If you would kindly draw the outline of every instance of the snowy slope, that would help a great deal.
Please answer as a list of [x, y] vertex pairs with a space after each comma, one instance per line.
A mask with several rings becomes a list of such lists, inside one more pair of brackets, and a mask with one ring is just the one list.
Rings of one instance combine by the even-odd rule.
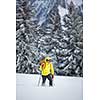
[[32, 0], [34, 1], [32, 5], [36, 12], [35, 18], [38, 18], [40, 26], [43, 22], [45, 22], [46, 19], [48, 14], [50, 13], [51, 9], [55, 8], [53, 7], [57, 5], [58, 5], [58, 10], [59, 8], [61, 12], [62, 10], [61, 14], [62, 12], [62, 17], [67, 11], [67, 2], [69, 5], [71, 1], [73, 1], [73, 3], [77, 6], [81, 5], [82, 4], [82, 0], [35, 0], [36, 1]]
[[73, 3], [77, 6], [81, 5], [83, 1], [82, 0], [67, 0], [68, 5], [71, 1], [73, 1]]
[[59, 5], [58, 7], [59, 11], [59, 14], [61, 19], [61, 23], [63, 26], [64, 22], [63, 21], [64, 15], [68, 14], [68, 10], [64, 8]]
[[33, 6], [36, 12], [35, 18], [38, 18], [40, 26], [46, 19], [47, 15], [53, 7], [56, 2], [56, 0], [36, 0], [33, 4]]
[[54, 87], [49, 87], [48, 84], [48, 80], [45, 82], [47, 82], [45, 87], [39, 86], [39, 87], [37, 86], [39, 78], [39, 75], [35, 75], [21, 74], [17, 74], [16, 77], [16, 100], [82, 100], [83, 96], [82, 95], [83, 87], [82, 89], [83, 85], [82, 87], [83, 83], [83, 79], [82, 78], [72, 77], [56, 76], [55, 75], [54, 83]]

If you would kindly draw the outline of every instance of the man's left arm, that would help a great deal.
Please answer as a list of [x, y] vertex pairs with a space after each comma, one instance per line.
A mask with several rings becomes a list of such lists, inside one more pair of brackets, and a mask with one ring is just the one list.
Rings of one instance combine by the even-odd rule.
[[52, 78], [54, 78], [54, 70], [52, 62], [50, 65], [51, 75], [52, 73]]

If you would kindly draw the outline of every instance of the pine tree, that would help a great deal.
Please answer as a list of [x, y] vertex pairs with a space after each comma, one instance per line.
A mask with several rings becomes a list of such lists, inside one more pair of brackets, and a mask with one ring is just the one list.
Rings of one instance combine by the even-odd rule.
[[[69, 53], [70, 57], [69, 58], [68, 58], [69, 62], [65, 68], [64, 67], [64, 71], [68, 72], [65, 74], [70, 75], [82, 76], [83, 74], [83, 69], [82, 71], [83, 67], [83, 64], [82, 66], [83, 62], [83, 21], [82, 16], [78, 15], [79, 14], [78, 10], [79, 12], [78, 7], [77, 9], [72, 1], [71, 2], [68, 7], [69, 9], [69, 13], [64, 16], [64, 23], [65, 23], [63, 27], [65, 28], [64, 32], [66, 33], [67, 37], [69, 37], [69, 45], [67, 45], [67, 49], [71, 50], [70, 51], [70, 55]], [[71, 58], [71, 60], [69, 59], [70, 58]]]
[[34, 23], [37, 22], [33, 20], [34, 12], [34, 8], [33, 10], [31, 1], [27, 0], [17, 0], [16, 3], [16, 63], [17, 67], [16, 68], [16, 72], [25, 73], [31, 73], [32, 71], [33, 64], [32, 66], [33, 56], [34, 58], [35, 54], [33, 51], [33, 41], [35, 40], [36, 34], [35, 32], [36, 30], [37, 25]]

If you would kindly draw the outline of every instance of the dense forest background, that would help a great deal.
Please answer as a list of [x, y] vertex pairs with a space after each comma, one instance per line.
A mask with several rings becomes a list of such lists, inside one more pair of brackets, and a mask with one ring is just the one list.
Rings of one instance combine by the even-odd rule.
[[[34, 74], [38, 74], [39, 62], [43, 57], [49, 56], [52, 58], [52, 62], [54, 66], [55, 71], [55, 75], [75, 76], [82, 77], [83, 77], [83, 5], [82, 0], [16, 0], [16, 72], [19, 73]], [[79, 1], [80, 2], [75, 2], [75, 1]]]

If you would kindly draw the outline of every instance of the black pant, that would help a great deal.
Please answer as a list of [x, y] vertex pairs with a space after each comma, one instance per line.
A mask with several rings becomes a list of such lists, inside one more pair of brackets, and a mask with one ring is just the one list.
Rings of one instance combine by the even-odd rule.
[[48, 81], [49, 79], [49, 86], [52, 86], [53, 81], [52, 83], [52, 77], [50, 73], [49, 75], [45, 76], [42, 75], [42, 85], [44, 85], [47, 77]]

